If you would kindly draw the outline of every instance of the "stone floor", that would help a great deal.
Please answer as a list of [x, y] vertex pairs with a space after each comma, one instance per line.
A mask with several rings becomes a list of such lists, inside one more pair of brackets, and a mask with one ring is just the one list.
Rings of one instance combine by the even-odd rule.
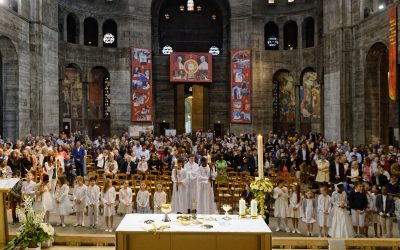
[[[105, 224], [104, 220], [102, 216], [99, 217], [99, 225], [97, 229], [93, 229], [86, 227], [74, 227], [76, 217], [73, 215], [69, 215], [71, 216], [66, 216], [65, 220], [67, 227], [64, 228], [60, 227], [55, 227], [56, 233], [61, 234], [74, 234], [78, 233], [87, 234], [112, 234], [105, 231]], [[270, 223], [270, 227], [273, 232], [273, 237], [288, 237], [292, 236], [296, 237], [303, 236], [307, 231], [305, 223], [300, 222], [300, 230], [303, 234], [294, 234], [283, 232], [275, 232], [277, 221], [275, 218], [271, 218]], [[52, 214], [50, 218], [50, 222], [54, 227], [59, 221], [59, 217]], [[9, 232], [12, 234], [16, 232], [19, 226], [20, 225], [13, 225], [9, 223]], [[114, 217], [114, 228], [116, 228], [122, 219], [122, 217], [118, 215]], [[394, 237], [399, 237], [399, 233], [395, 222], [393, 226], [393, 231]], [[315, 237], [318, 237], [319, 229], [315, 224], [314, 226], [314, 233]], [[372, 236], [374, 228], [370, 227], [369, 232], [370, 236]], [[8, 217], [10, 222], [11, 214], [11, 209], [8, 212]], [[85, 215], [85, 221], [87, 227], [88, 225], [88, 219]], [[291, 221], [289, 219], [289, 228], [292, 229], [291, 225]]]

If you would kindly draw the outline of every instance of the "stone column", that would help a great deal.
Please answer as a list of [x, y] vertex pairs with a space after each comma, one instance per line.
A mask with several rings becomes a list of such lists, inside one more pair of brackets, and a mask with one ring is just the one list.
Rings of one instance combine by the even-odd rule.
[[297, 21], [296, 19], [297, 31], [298, 29], [297, 40], [297, 49], [303, 48], [303, 27], [301, 23], [300, 22], [300, 26]]
[[83, 45], [84, 45], [84, 17], [82, 17], [79, 22], [79, 39], [78, 44]]
[[98, 47], [103, 47], [103, 21], [105, 20], [98, 20]]
[[279, 38], [279, 50], [284, 50], [284, 35], [283, 24], [279, 23], [278, 22], [279, 36], [278, 34]]
[[206, 105], [208, 102], [208, 89], [203, 85], [193, 85], [193, 93], [192, 114], [192, 131], [196, 133], [199, 129], [204, 131], [208, 129], [208, 105]]
[[63, 17], [63, 26], [64, 24], [63, 31], [63, 41], [67, 42], [67, 38], [68, 34], [67, 29], [67, 17], [65, 17], [67, 16]]
[[300, 129], [301, 129], [300, 116], [300, 82], [296, 82], [298, 83], [295, 86], [295, 93], [296, 97], [295, 101], [296, 107], [295, 114], [296, 112], [295, 126], [296, 132], [301, 132]]
[[185, 132], [185, 84], [183, 83], [176, 83], [175, 90], [175, 128], [177, 132], [177, 134], [181, 134]]

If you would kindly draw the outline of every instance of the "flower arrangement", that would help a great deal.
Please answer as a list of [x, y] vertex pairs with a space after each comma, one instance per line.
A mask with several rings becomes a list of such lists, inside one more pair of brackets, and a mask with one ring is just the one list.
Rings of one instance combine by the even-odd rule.
[[17, 214], [19, 219], [22, 224], [18, 230], [14, 239], [9, 242], [4, 249], [9, 250], [13, 249], [14, 250], [29, 248], [35, 248], [40, 247], [41, 243], [53, 239], [54, 235], [54, 228], [50, 225], [43, 223], [43, 219], [45, 214], [44, 212], [35, 212], [33, 208], [33, 198], [29, 197], [24, 199], [23, 206], [17, 208]]
[[266, 194], [271, 193], [273, 190], [274, 186], [272, 181], [268, 178], [262, 178], [256, 177], [256, 179], [250, 183], [250, 187], [251, 191], [254, 195], [258, 203], [259, 209], [261, 215], [264, 219], [266, 218], [265, 213], [266, 209], [265, 202], [265, 198]]

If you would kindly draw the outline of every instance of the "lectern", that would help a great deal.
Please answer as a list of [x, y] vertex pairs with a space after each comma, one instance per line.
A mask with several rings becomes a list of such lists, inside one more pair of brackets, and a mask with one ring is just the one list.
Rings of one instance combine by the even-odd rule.
[[18, 178], [7, 178], [5, 179], [0, 179], [0, 247], [1, 249], [7, 244], [8, 240], [8, 228], [7, 211], [6, 200], [7, 194], [16, 184], [19, 180]]

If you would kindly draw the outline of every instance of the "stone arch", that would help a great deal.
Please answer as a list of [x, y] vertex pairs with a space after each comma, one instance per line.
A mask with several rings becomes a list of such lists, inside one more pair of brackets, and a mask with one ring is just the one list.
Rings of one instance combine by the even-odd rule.
[[284, 25], [284, 49], [287, 50], [293, 49], [297, 49], [298, 43], [298, 27], [296, 22], [292, 20], [288, 20]]
[[388, 51], [386, 45], [380, 42], [378, 42], [371, 46], [367, 53], [366, 60], [364, 78], [364, 89], [365, 97], [364, 95], [365, 115], [365, 139], [367, 143], [374, 143], [381, 142], [387, 144], [389, 141], [390, 112], [389, 111], [391, 107], [389, 99], [388, 78]]
[[13, 141], [19, 137], [19, 73], [18, 55], [15, 47], [12, 41], [8, 37], [0, 36], [0, 107], [0, 135], [4, 138], [8, 138]]
[[315, 21], [313, 17], [308, 17], [304, 19], [302, 27], [303, 33], [302, 32], [303, 43], [303, 47], [305, 48], [314, 47], [315, 45]]

